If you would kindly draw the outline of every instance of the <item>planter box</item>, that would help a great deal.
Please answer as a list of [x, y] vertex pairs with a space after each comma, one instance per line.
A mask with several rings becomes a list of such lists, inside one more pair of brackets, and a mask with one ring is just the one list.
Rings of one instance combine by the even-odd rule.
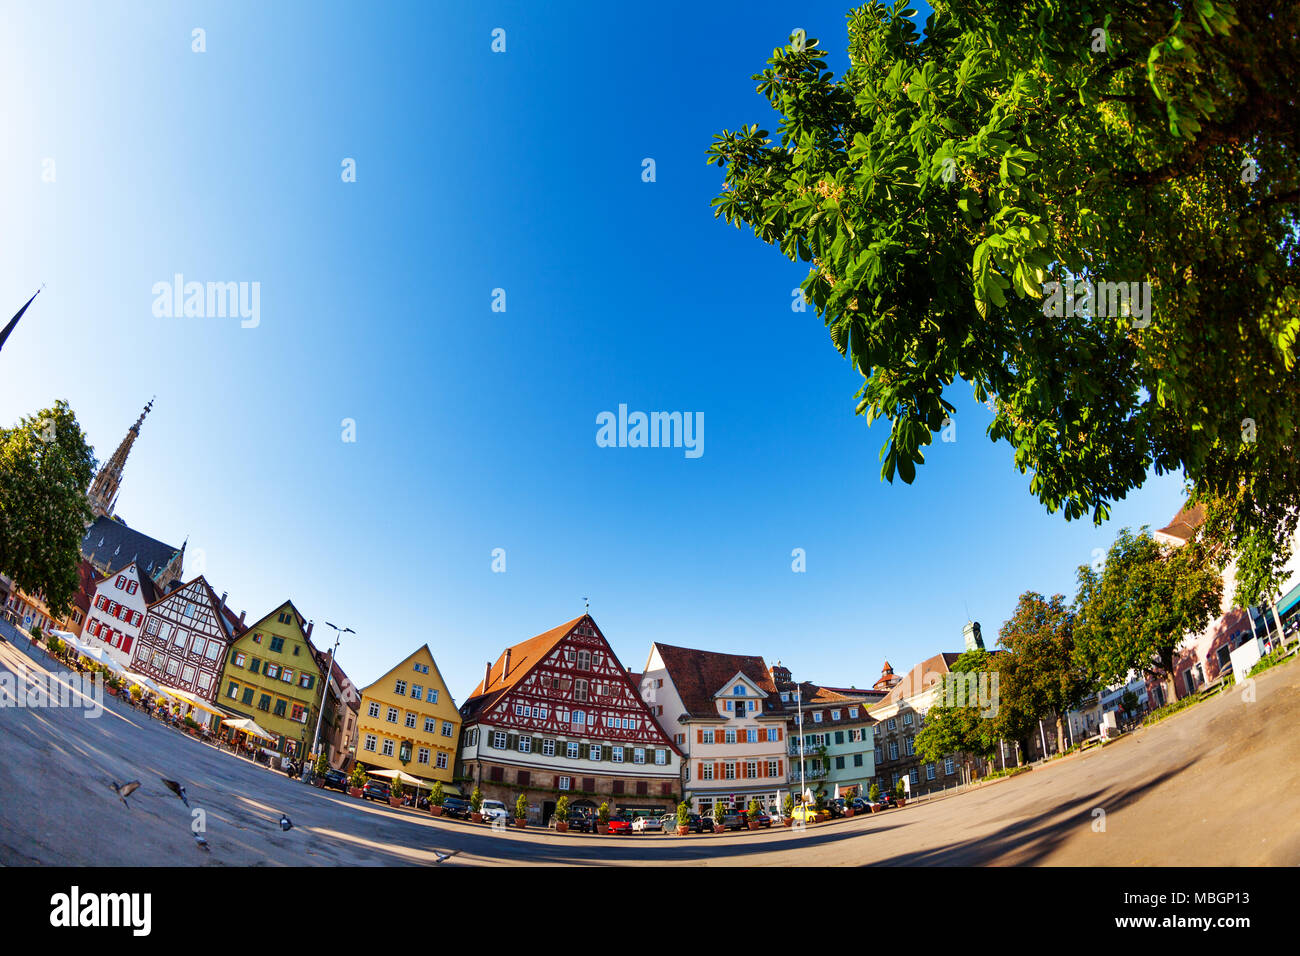
[[760, 828], [760, 825], [758, 821], [747, 821], [747, 825], [748, 829], [752, 830], [756, 830]]
[[402, 798], [396, 797], [390, 795], [389, 802], [391, 807], [400, 807], [403, 805]]
[[318, 789], [324, 789], [324, 779], [317, 777], [312, 779], [312, 786]]
[[690, 826], [680, 826], [680, 824], [677, 828], [677, 835], [682, 836], [687, 836], [690, 832]]
[[596, 828], [598, 834], [608, 834], [609, 830], [608, 824], [597, 823]]
[[782, 819], [783, 826], [788, 828], [793, 826], [793, 818], [787, 817]]
[[349, 787], [347, 792], [351, 796], [355, 798], [361, 798], [363, 795], [363, 788]]
[[527, 826], [527, 822], [526, 818], [515, 818], [517, 828], [521, 829], [525, 829]]
[[430, 805], [430, 811], [431, 815], [437, 817], [442, 817], [444, 808], [442, 806], [438, 806]]
[[557, 821], [555, 827], [557, 833], [566, 833], [568, 830], [568, 826], [569, 826], [567, 821]]
[[844, 812], [845, 816], [849, 818], [853, 817], [856, 811], [852, 808], [846, 808]]
[[825, 822], [830, 818], [829, 812], [822, 811], [815, 814], [814, 821], [818, 823]]
[[470, 816], [471, 822], [476, 823], [483, 823], [483, 817], [480, 812], [471, 812]]

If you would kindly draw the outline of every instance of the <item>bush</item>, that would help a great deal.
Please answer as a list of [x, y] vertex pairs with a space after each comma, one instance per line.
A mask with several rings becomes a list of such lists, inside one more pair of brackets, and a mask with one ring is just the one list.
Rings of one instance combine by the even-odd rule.
[[746, 811], [748, 818], [751, 822], [756, 821], [761, 811], [761, 809], [757, 798], [751, 798]]
[[325, 752], [323, 749], [318, 755], [313, 767], [314, 773], [319, 776], [323, 776], [330, 768], [329, 762]]
[[553, 815], [558, 822], [567, 822], [569, 818], [569, 801], [567, 796], [561, 796], [558, 800]]
[[607, 802], [602, 802], [597, 809], [597, 819], [600, 824], [608, 824], [611, 814], [610, 808]]
[[481, 812], [483, 796], [479, 787], [476, 785], [470, 796], [469, 801], [472, 812], [477, 813]]
[[442, 807], [445, 802], [445, 795], [441, 781], [436, 781], [430, 795], [429, 801], [431, 806], [438, 807]]
[[349, 782], [353, 788], [361, 788], [365, 786], [367, 775], [365, 770], [360, 763], [355, 763], [349, 775]]
[[516, 800], [515, 809], [515, 813], [516, 819], [522, 819], [526, 820], [529, 806], [526, 794], [521, 792]]
[[713, 813], [713, 817], [716, 823], [720, 824], [724, 819], [726, 811], [724, 807], [720, 802], [714, 805]]
[[878, 783], [873, 782], [869, 789], [869, 799], [874, 803], [878, 803], [880, 799], [881, 793]]
[[405, 789], [400, 779], [395, 777], [391, 780], [390, 790], [391, 796], [398, 798], [404, 797]]
[[894, 791], [894, 795], [896, 799], [901, 800], [905, 799], [906, 793], [901, 779], [895, 786]]
[[677, 807], [676, 814], [678, 827], [689, 827], [690, 813], [689, 805], [683, 801]]
[[792, 793], [787, 792], [783, 805], [783, 811], [786, 818], [792, 817], [795, 804]]

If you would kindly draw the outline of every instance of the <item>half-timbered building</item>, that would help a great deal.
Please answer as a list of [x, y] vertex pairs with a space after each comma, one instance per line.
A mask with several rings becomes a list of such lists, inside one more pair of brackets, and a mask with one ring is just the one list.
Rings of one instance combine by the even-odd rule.
[[662, 730], [591, 616], [584, 615], [505, 650], [462, 707], [462, 773], [489, 798], [500, 799], [512, 808], [521, 792], [528, 795], [535, 823], [547, 823], [559, 796], [568, 795], [571, 805], [593, 807], [607, 801], [613, 809], [651, 812], [671, 809], [681, 797], [680, 751]]
[[224, 593], [219, 599], [205, 578], [200, 576], [168, 593], [148, 607], [143, 630], [135, 644], [131, 668], [167, 686], [191, 693], [210, 703], [216, 703], [224, 662], [231, 643], [244, 632], [243, 613], [238, 618], [226, 606]]

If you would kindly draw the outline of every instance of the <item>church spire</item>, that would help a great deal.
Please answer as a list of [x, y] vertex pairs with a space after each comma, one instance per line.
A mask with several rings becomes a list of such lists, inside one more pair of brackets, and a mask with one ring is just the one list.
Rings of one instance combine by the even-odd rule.
[[92, 483], [87, 496], [95, 518], [112, 515], [114, 510], [125, 464], [134, 442], [138, 436], [144, 419], [151, 410], [154, 399], [151, 398], [110, 459], [100, 470]]

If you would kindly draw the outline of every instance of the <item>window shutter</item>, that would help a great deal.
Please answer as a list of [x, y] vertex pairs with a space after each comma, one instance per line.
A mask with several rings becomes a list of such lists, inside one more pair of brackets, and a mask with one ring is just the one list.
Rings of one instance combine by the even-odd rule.
[[507, 734], [507, 749], [512, 750], [518, 750], [518, 743], [519, 735], [515, 734]]
[[702, 728], [697, 729], [697, 743], [703, 744], [704, 740], [704, 733]]
[[579, 759], [586, 760], [590, 758], [590, 745], [582, 742], [579, 746]]
[[777, 764], [777, 773], [778, 777], [784, 775], [783, 763], [783, 759], [778, 759]]
[[723, 775], [723, 764], [720, 762], [715, 762], [714, 767], [714, 771], [715, 779], [722, 779]]

